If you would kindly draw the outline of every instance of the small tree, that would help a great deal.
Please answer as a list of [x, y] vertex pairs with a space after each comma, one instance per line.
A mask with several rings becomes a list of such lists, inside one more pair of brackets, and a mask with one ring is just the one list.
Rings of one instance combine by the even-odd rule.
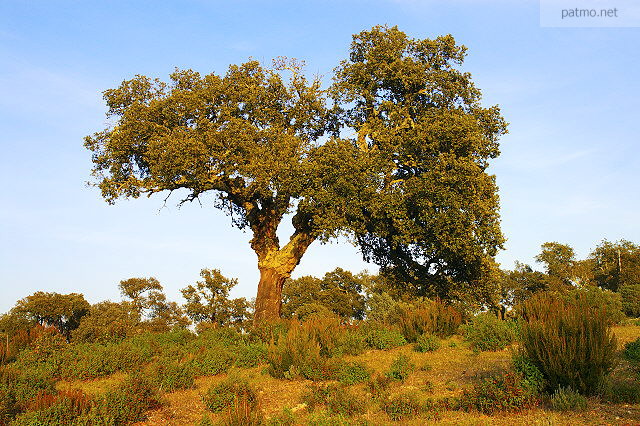
[[122, 280], [119, 285], [122, 295], [130, 299], [132, 305], [142, 319], [145, 319], [144, 325], [153, 331], [163, 332], [175, 327], [184, 328], [189, 324], [189, 320], [185, 316], [183, 311], [177, 303], [167, 301], [166, 296], [163, 292], [163, 288], [159, 281], [153, 277], [148, 278], [130, 278], [126, 280]]
[[102, 343], [109, 342], [118, 341], [135, 334], [141, 330], [141, 320], [139, 312], [133, 304], [128, 302], [116, 303], [108, 301], [104, 301], [91, 306], [89, 310], [89, 314], [83, 317], [77, 329], [73, 331], [72, 337], [75, 341], [88, 342], [98, 342]]
[[306, 276], [285, 282], [283, 290], [283, 314], [287, 317], [298, 315], [301, 308], [306, 305], [313, 304], [321, 305], [343, 318], [351, 318], [360, 319], [364, 318], [365, 300], [363, 293], [363, 283], [367, 282], [368, 277], [363, 274], [354, 275], [350, 272], [337, 267], [334, 271], [326, 273], [322, 279], [310, 276]]
[[41, 325], [54, 326], [69, 340], [71, 331], [78, 327], [82, 317], [88, 313], [90, 306], [82, 294], [76, 293], [64, 294], [41, 292], [37, 292], [18, 301], [12, 312], [23, 315]]
[[181, 290], [182, 295], [187, 300], [184, 306], [187, 316], [195, 322], [207, 321], [221, 325], [227, 324], [231, 322], [240, 322], [248, 316], [248, 302], [243, 298], [229, 299], [229, 292], [238, 283], [237, 279], [231, 279], [224, 277], [218, 269], [202, 269], [200, 274], [203, 279], [202, 281], [197, 281], [195, 287], [191, 285]]

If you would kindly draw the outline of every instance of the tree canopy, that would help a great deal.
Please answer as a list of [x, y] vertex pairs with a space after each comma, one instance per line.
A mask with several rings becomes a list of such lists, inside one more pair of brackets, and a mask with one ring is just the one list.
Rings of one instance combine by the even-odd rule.
[[[255, 313], [256, 321], [280, 316], [282, 286], [312, 242], [348, 234], [359, 246], [366, 261], [373, 261], [421, 294], [451, 297], [450, 289], [477, 278], [503, 241], [499, 226], [497, 189], [494, 176], [486, 172], [490, 160], [498, 156], [498, 139], [507, 129], [498, 107], [482, 107], [480, 92], [474, 85], [469, 74], [459, 70], [467, 51], [450, 36], [414, 40], [398, 29], [378, 26], [354, 35], [349, 58], [336, 67], [333, 86], [322, 90], [319, 78], [307, 79], [299, 62], [280, 59], [269, 69], [254, 61], [230, 66], [225, 75], [203, 75], [191, 70], [175, 70], [168, 83], [139, 75], [104, 93], [112, 126], [85, 139], [85, 146], [93, 152], [94, 176], [104, 198], [111, 204], [118, 199], [178, 191], [184, 204], [210, 192], [216, 195], [215, 207], [231, 215], [233, 225], [253, 231], [251, 246], [257, 255], [260, 274]], [[290, 214], [294, 230], [288, 241], [281, 245], [276, 232], [286, 214]]]

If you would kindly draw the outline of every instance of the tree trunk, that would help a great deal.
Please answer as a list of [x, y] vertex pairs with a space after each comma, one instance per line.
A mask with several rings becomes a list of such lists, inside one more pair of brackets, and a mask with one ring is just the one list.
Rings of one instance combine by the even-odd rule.
[[257, 292], [254, 319], [254, 323], [259, 323], [279, 319], [281, 314], [282, 298], [282, 293], [283, 285], [288, 275], [283, 275], [279, 273], [273, 268], [264, 267], [260, 269], [260, 279]]

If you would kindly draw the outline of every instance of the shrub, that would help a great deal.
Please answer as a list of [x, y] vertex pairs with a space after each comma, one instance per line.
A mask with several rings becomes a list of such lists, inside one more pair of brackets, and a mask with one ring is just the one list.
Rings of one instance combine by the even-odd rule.
[[329, 362], [321, 356], [321, 346], [314, 335], [304, 326], [292, 324], [286, 335], [280, 338], [277, 343], [271, 343], [268, 350], [268, 360], [269, 364], [268, 371], [270, 375], [276, 378], [283, 378], [292, 379], [299, 376], [312, 380], [326, 380], [335, 377], [335, 365]]
[[569, 303], [552, 295], [543, 293], [535, 296], [525, 302], [522, 308], [522, 315], [525, 322], [521, 325], [522, 352], [544, 375], [548, 389], [554, 390], [560, 387], [570, 387], [585, 396], [595, 393], [616, 362], [616, 340], [611, 331], [607, 311], [594, 306], [584, 295]]
[[410, 358], [403, 354], [402, 354], [393, 360], [389, 370], [386, 372], [386, 376], [391, 379], [403, 382], [407, 379], [411, 372], [415, 369], [415, 365], [411, 362]]
[[585, 303], [580, 300], [584, 299], [589, 306], [597, 308], [604, 311], [604, 314], [610, 323], [615, 324], [620, 323], [624, 318], [621, 294], [609, 290], [605, 290], [593, 285], [589, 285], [582, 288], [571, 290], [567, 292], [555, 293], [555, 296], [561, 298], [565, 301], [572, 304], [578, 304]]
[[0, 390], [4, 395], [3, 399], [8, 406], [4, 409], [13, 412], [18, 411], [25, 408], [32, 399], [42, 392], [55, 393], [54, 382], [50, 374], [45, 370], [33, 368], [18, 370], [6, 367], [0, 368]]
[[636, 362], [640, 363], [640, 337], [634, 341], [625, 344], [625, 348], [623, 353], [623, 357], [629, 361]]
[[355, 363], [343, 362], [339, 364], [337, 371], [337, 379], [342, 383], [348, 385], [365, 382], [370, 379], [370, 372], [368, 368], [360, 363]]
[[194, 380], [195, 376], [192, 364], [181, 364], [174, 362], [165, 362], [161, 360], [152, 366], [150, 375], [155, 385], [162, 391], [171, 392], [180, 389], [186, 389], [194, 387]]
[[216, 375], [228, 371], [234, 361], [233, 355], [226, 349], [218, 347], [219, 348], [204, 349], [200, 350], [195, 356], [191, 362], [193, 369], [195, 375]]
[[382, 405], [382, 409], [387, 413], [392, 420], [396, 421], [410, 419], [420, 414], [423, 408], [418, 399], [417, 395], [414, 393], [403, 393], [391, 398], [385, 400]]
[[262, 411], [246, 393], [244, 393], [233, 400], [232, 404], [226, 410], [220, 424], [224, 426], [255, 426], [262, 425], [264, 421], [264, 416]]
[[492, 351], [501, 350], [513, 343], [516, 338], [514, 323], [510, 321], [504, 321], [497, 318], [494, 314], [486, 312], [475, 316], [469, 324], [463, 326], [464, 336], [466, 340], [470, 342], [473, 350], [488, 351]]
[[205, 406], [212, 412], [220, 412], [236, 403], [237, 404], [241, 399], [256, 409], [258, 403], [257, 394], [253, 387], [245, 380], [235, 377], [230, 377], [219, 383], [212, 385], [202, 397]]
[[386, 393], [392, 380], [392, 379], [386, 376], [376, 375], [367, 382], [367, 387], [373, 398], [374, 399], [378, 399], [384, 396]]
[[522, 376], [522, 382], [532, 393], [537, 394], [543, 390], [545, 386], [545, 382], [543, 374], [540, 371], [534, 364], [521, 353], [515, 352], [512, 357], [512, 362], [514, 370]]
[[636, 284], [632, 285], [627, 284], [620, 287], [619, 292], [621, 297], [622, 309], [625, 314], [630, 317], [640, 317], [640, 284]]
[[607, 380], [603, 387], [602, 396], [604, 400], [613, 403], [640, 404], [640, 381], [627, 378], [624, 380]]
[[569, 411], [584, 411], [587, 407], [587, 399], [577, 392], [569, 388], [560, 387], [550, 396], [550, 405], [553, 410], [562, 412]]
[[440, 348], [441, 344], [439, 340], [435, 335], [429, 334], [424, 334], [417, 338], [414, 348], [415, 351], [420, 352], [431, 352], [436, 350]]
[[64, 425], [73, 424], [77, 418], [89, 412], [91, 406], [91, 402], [83, 392], [75, 390], [76, 391], [63, 391], [56, 393], [41, 392], [29, 402], [26, 408], [27, 412], [18, 416], [18, 417], [10, 423], [17, 426], [28, 425]]
[[535, 406], [537, 402], [536, 398], [524, 384], [519, 376], [513, 373], [509, 373], [495, 378], [487, 378], [478, 383], [474, 384], [472, 390], [463, 390], [463, 395], [459, 398], [458, 403], [461, 408], [467, 411], [474, 409], [485, 414], [493, 414], [497, 412], [515, 412]]
[[365, 351], [367, 345], [364, 334], [357, 328], [352, 327], [346, 329], [344, 332], [339, 334], [333, 351], [331, 356], [355, 355], [359, 355]]
[[403, 335], [397, 329], [377, 323], [371, 323], [367, 325], [365, 337], [365, 341], [369, 347], [374, 349], [387, 350], [406, 344], [406, 341]]
[[417, 338], [423, 334], [435, 334], [441, 337], [446, 337], [454, 334], [460, 325], [462, 320], [462, 316], [457, 310], [450, 306], [445, 305], [441, 300], [437, 299], [434, 301], [426, 301], [421, 303], [414, 307], [401, 309], [404, 310], [398, 319], [398, 324], [406, 340], [410, 342], [415, 342]]
[[314, 410], [317, 406], [322, 405], [326, 406], [332, 413], [349, 416], [364, 413], [366, 409], [366, 402], [359, 396], [352, 392], [349, 388], [333, 384], [322, 384], [318, 385], [311, 385], [301, 399], [306, 403], [310, 410]]
[[113, 390], [107, 392], [96, 404], [84, 420], [89, 424], [125, 424], [145, 420], [147, 411], [159, 407], [161, 404], [157, 393], [150, 380], [140, 375], [134, 375], [128, 377], [120, 386]]
[[235, 366], [241, 368], [251, 368], [263, 363], [267, 360], [267, 356], [268, 350], [266, 345], [262, 343], [250, 343], [237, 346], [234, 350], [235, 358]]
[[291, 409], [289, 408], [283, 408], [281, 413], [271, 416], [268, 420], [267, 424], [270, 426], [293, 426], [296, 424], [296, 420]]

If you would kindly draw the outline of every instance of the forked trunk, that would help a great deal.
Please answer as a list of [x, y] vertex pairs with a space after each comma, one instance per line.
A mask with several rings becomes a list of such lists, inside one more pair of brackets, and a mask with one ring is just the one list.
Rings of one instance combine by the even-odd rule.
[[282, 300], [282, 289], [287, 276], [279, 273], [274, 268], [260, 268], [260, 279], [257, 292], [254, 319], [254, 323], [257, 323], [279, 319], [281, 314]]

